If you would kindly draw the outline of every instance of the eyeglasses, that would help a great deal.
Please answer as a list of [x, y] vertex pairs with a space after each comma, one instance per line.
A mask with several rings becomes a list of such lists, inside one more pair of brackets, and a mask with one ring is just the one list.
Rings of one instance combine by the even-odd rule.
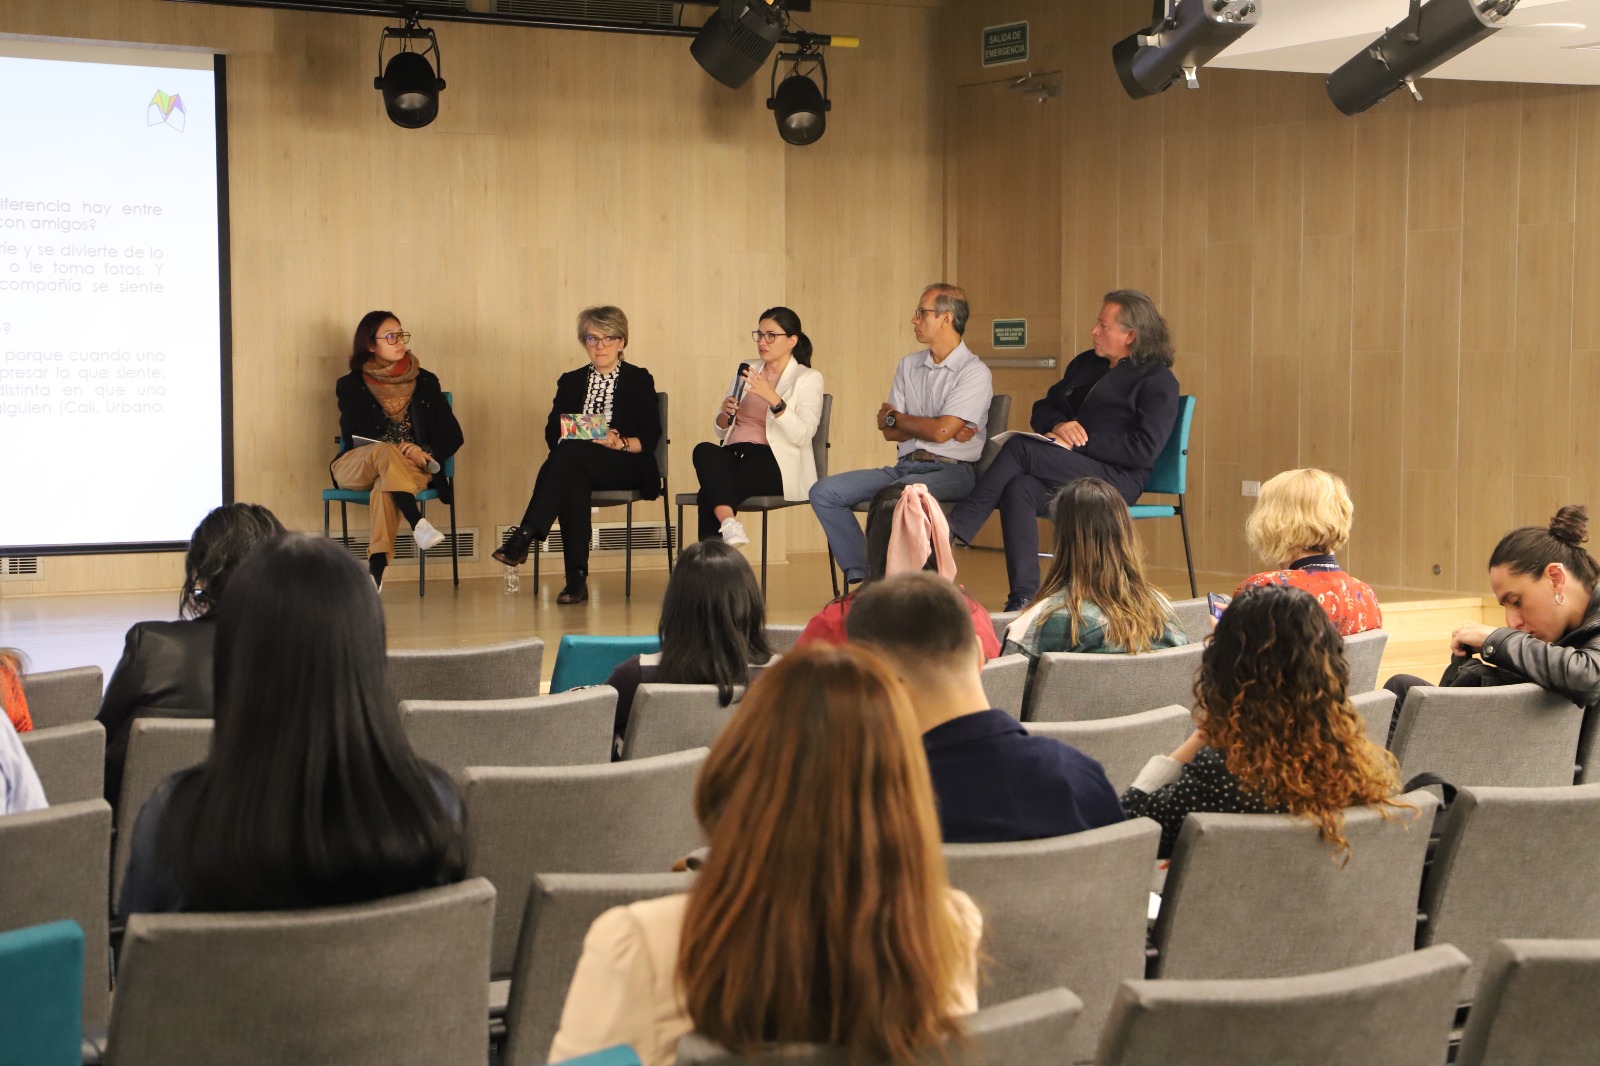
[[913, 317], [919, 319], [931, 315], [936, 315], [944, 313], [935, 308], [925, 308], [920, 306], [915, 309]]
[[585, 346], [599, 346], [608, 347], [620, 343], [622, 338], [614, 336], [603, 336], [592, 334], [587, 334], [582, 338]]
[[752, 330], [751, 335], [752, 339], [756, 341], [764, 341], [770, 344], [780, 337], [793, 336], [789, 334], [777, 332], [767, 332], [756, 330]]
[[401, 344], [408, 343], [411, 338], [412, 334], [404, 331], [390, 331], [378, 335], [378, 338], [388, 344]]

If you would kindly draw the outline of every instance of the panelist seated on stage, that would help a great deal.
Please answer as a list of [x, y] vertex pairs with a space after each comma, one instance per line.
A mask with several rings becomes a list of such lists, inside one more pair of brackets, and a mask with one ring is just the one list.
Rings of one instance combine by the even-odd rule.
[[749, 543], [747, 532], [736, 516], [738, 504], [754, 496], [780, 496], [789, 501], [804, 502], [817, 478], [812, 440], [821, 420], [824, 390], [823, 376], [811, 368], [812, 344], [801, 328], [800, 318], [786, 306], [763, 311], [753, 332], [760, 363], [742, 365], [733, 387], [724, 398], [714, 424], [720, 441], [697, 444], [692, 456], [698, 479], [699, 540], [720, 537], [734, 548]]
[[381, 592], [384, 572], [391, 557], [398, 519], [403, 516], [411, 527], [418, 551], [427, 551], [441, 541], [445, 535], [422, 517], [416, 494], [432, 486], [447, 503], [452, 488], [439, 467], [463, 445], [463, 434], [436, 375], [423, 369], [407, 345], [411, 336], [390, 311], [369, 311], [356, 327], [348, 374], [338, 380], [336, 387], [343, 451], [329, 466], [335, 484], [341, 489], [370, 490], [369, 572]]
[[1167, 324], [1149, 297], [1133, 289], [1108, 292], [1092, 332], [1093, 348], [1073, 358], [1062, 378], [1032, 409], [1032, 430], [1049, 440], [1023, 434], [1010, 436], [975, 488], [950, 513], [950, 528], [959, 541], [970, 544], [992, 512], [1000, 509], [1009, 587], [1006, 611], [1018, 610], [1034, 598], [1040, 584], [1037, 523], [1060, 486], [1078, 478], [1095, 477], [1112, 485], [1128, 504], [1136, 501], [1175, 424], [1178, 411], [1178, 383], [1171, 369], [1174, 357]]
[[993, 387], [989, 369], [965, 344], [962, 338], [969, 314], [965, 291], [948, 283], [937, 283], [923, 291], [911, 323], [916, 339], [927, 347], [900, 360], [887, 401], [880, 406], [875, 424], [885, 440], [897, 442], [897, 463], [891, 466], [845, 472], [815, 482], [808, 496], [847, 584], [863, 581], [867, 571], [866, 540], [851, 507], [871, 499], [880, 490], [893, 484], [923, 483], [936, 500], [952, 501], [964, 498], [977, 482], [975, 467], [983, 451]]

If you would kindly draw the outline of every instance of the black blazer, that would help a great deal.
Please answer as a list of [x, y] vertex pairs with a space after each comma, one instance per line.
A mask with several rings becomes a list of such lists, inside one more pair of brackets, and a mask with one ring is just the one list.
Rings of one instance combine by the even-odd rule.
[[[641, 453], [629, 456], [636, 464], [638, 476], [637, 488], [644, 499], [656, 499], [660, 493], [660, 473], [656, 463], [655, 452], [663, 432], [656, 390], [651, 374], [644, 368], [623, 361], [619, 365], [620, 376], [614, 393], [611, 425], [626, 437], [637, 437], [641, 442]], [[545, 431], [546, 444], [553, 452], [560, 437], [560, 415], [582, 412], [586, 394], [590, 367], [584, 366], [561, 375], [558, 379], [556, 393]]]
[[142, 717], [209, 717], [213, 704], [213, 646], [216, 621], [210, 616], [195, 620], [138, 622], [126, 634], [124, 652], [112, 675], [96, 718], [106, 729], [104, 796], [114, 809], [118, 803], [127, 746], [133, 721]]
[[[426, 369], [419, 369], [410, 408], [410, 413], [417, 444], [441, 462], [456, 453], [465, 441], [461, 427], [445, 398], [438, 377]], [[353, 435], [382, 440], [387, 420], [381, 405], [365, 384], [360, 369], [339, 378], [335, 387], [340, 417], [340, 432], [348, 451]], [[444, 477], [436, 474], [430, 486], [445, 493]]]

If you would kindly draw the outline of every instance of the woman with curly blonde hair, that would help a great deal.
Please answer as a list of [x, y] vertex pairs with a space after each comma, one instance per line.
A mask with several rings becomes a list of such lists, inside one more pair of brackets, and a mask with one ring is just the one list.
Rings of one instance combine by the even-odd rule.
[[910, 1065], [961, 1033], [961, 1016], [976, 1009], [977, 946], [983, 921], [971, 899], [948, 886], [930, 776], [910, 695], [883, 659], [860, 646], [818, 644], [786, 655], [757, 679], [713, 747], [698, 777], [693, 808], [711, 847], [690, 891], [608, 910], [590, 926], [548, 1061], [556, 1062], [624, 1043], [648, 1066], [672, 1066], [679, 1038], [692, 1029], [742, 1056], [789, 1042], [832, 1044], [853, 1061]]
[[1344, 809], [1365, 804], [1397, 809], [1398, 768], [1392, 756], [1366, 739], [1364, 723], [1348, 699], [1348, 669], [1341, 637], [1311, 594], [1289, 586], [1273, 585], [1245, 591], [1224, 613], [1205, 652], [1195, 687], [1197, 729], [1171, 756], [1154, 756], [1121, 799], [1129, 817], [1149, 817], [1162, 824], [1161, 858], [1169, 855], [1188, 812], [1289, 813], [1317, 823], [1322, 838], [1347, 860], [1351, 849], [1342, 829]]

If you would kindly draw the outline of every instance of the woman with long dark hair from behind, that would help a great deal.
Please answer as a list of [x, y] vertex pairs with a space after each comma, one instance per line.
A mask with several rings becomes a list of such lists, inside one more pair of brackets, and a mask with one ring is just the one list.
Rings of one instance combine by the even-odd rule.
[[620, 747], [638, 685], [647, 682], [717, 685], [723, 707], [732, 702], [735, 688], [749, 683], [749, 666], [766, 664], [773, 656], [766, 638], [764, 598], [750, 566], [740, 553], [722, 540], [705, 540], [689, 545], [680, 556], [665, 591], [658, 629], [661, 652], [632, 657], [616, 667], [606, 683], [619, 691], [614, 727], [615, 743]]
[[679, 1038], [692, 1029], [744, 1056], [774, 1044], [805, 1042], [838, 1046], [854, 1061], [909, 1065], [961, 1031], [960, 1016], [976, 1009], [976, 958], [983, 920], [970, 898], [948, 886], [927, 763], [910, 697], [885, 661], [859, 645], [796, 650], [763, 673], [715, 744], [698, 777], [693, 804], [711, 847], [691, 891], [610, 910], [592, 923], [548, 1060], [556, 1062], [618, 1044], [630, 1045], [646, 1066], [672, 1066]]
[[[1490, 585], [1506, 616], [1502, 628], [1470, 621], [1455, 629], [1451, 641], [1452, 662], [1439, 684], [1451, 687], [1488, 686], [1531, 682], [1586, 707], [1600, 703], [1600, 598], [1595, 595], [1600, 566], [1582, 544], [1587, 541], [1588, 511], [1580, 505], [1563, 506], [1545, 527], [1525, 526], [1506, 534], [1495, 548], [1487, 565]], [[1412, 675], [1396, 675], [1385, 685], [1402, 703], [1409, 688], [1427, 682]]]
[[260, 546], [234, 575], [230, 595], [218, 610], [215, 653], [216, 725], [207, 762], [175, 775], [162, 784], [139, 814], [119, 912], [308, 909], [371, 900], [459, 880], [463, 869], [459, 798], [446, 773], [419, 760], [408, 745], [387, 688], [384, 617], [377, 593], [366, 572], [334, 541], [292, 534]]
[[1204, 652], [1196, 685], [1195, 732], [1170, 756], [1154, 756], [1121, 799], [1128, 817], [1150, 817], [1163, 826], [1159, 856], [1168, 857], [1188, 812], [1289, 813], [1316, 823], [1321, 837], [1347, 858], [1350, 849], [1342, 827], [1345, 808], [1374, 804], [1385, 810], [1406, 806], [1393, 800], [1399, 789], [1398, 768], [1391, 754], [1368, 741], [1363, 721], [1348, 699], [1348, 670], [1342, 638], [1313, 596], [1292, 586], [1271, 585], [1245, 591], [1223, 614]]
[[1120, 493], [1105, 481], [1088, 477], [1070, 481], [1057, 493], [1052, 508], [1055, 533], [1054, 559], [1034, 601], [1008, 626], [1005, 653], [1022, 652], [1034, 663], [1045, 652], [1139, 653], [1188, 643], [1168, 600], [1146, 578], [1128, 509]]
[[184, 563], [185, 572], [179, 598], [179, 621], [139, 621], [127, 631], [124, 651], [108, 683], [96, 718], [106, 730], [104, 791], [107, 802], [115, 808], [119, 801], [127, 746], [133, 721], [143, 717], [207, 717], [213, 706], [213, 654], [215, 612], [226, 594], [234, 571], [258, 544], [284, 533], [284, 527], [270, 510], [259, 504], [235, 503], [215, 508], [203, 518], [192, 533]]

